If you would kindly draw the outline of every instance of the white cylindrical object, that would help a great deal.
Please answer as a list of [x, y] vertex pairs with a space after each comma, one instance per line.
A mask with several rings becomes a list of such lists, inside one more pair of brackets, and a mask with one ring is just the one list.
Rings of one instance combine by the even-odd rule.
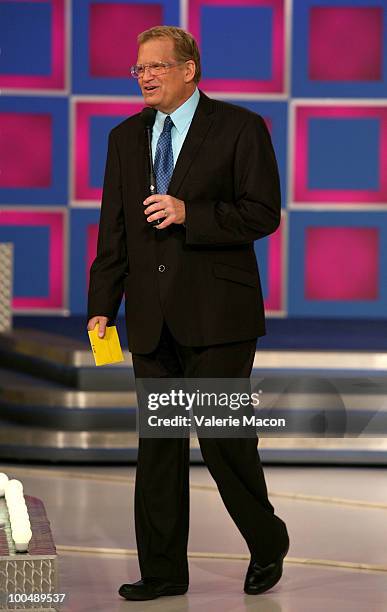
[[30, 529], [29, 531], [25, 530], [27, 531], [21, 531], [16, 533], [15, 536], [13, 533], [12, 535], [15, 545], [16, 551], [19, 552], [25, 552], [28, 550], [28, 546], [30, 541], [32, 537], [32, 533]]
[[24, 521], [29, 520], [29, 515], [27, 510], [19, 512], [14, 512], [10, 514], [10, 520], [11, 524], [15, 522], [21, 521], [25, 520]]
[[24, 515], [28, 516], [28, 510], [26, 506], [23, 502], [19, 502], [16, 504], [11, 504], [11, 508], [9, 513], [11, 517], [14, 516], [24, 516]]
[[16, 500], [20, 499], [24, 499], [24, 497], [23, 492], [22, 492], [18, 490], [9, 489], [7, 485], [6, 484], [5, 491], [5, 496], [6, 500], [11, 499], [16, 499]]
[[31, 528], [18, 528], [18, 529], [14, 531], [12, 529], [12, 537], [15, 543], [22, 542], [22, 543], [26, 541], [29, 542], [32, 537], [32, 532]]
[[27, 551], [29, 543], [32, 537], [31, 523], [29, 518], [28, 509], [24, 498], [23, 485], [19, 480], [13, 479], [9, 480], [5, 474], [0, 474], [0, 496], [2, 491], [5, 498], [10, 518], [12, 538], [15, 544], [16, 551], [21, 552]]
[[11, 512], [15, 511], [19, 508], [25, 507], [24, 506], [24, 499], [22, 496], [18, 495], [11, 494], [11, 495], [6, 493], [6, 501], [9, 513], [11, 514]]
[[8, 480], [8, 482], [6, 486], [6, 489], [13, 490], [13, 491], [16, 490], [22, 493], [23, 495], [23, 486], [22, 482], [16, 479], [10, 479], [12, 480]]
[[22, 517], [18, 516], [19, 517], [11, 518], [11, 530], [14, 531], [29, 529], [31, 529], [31, 524], [29, 519], [27, 515]]
[[30, 531], [31, 527], [28, 510], [24, 498], [19, 489], [14, 491], [11, 489], [7, 488], [6, 493], [6, 499], [12, 533]]
[[10, 515], [20, 516], [24, 515], [24, 514], [28, 516], [28, 511], [27, 507], [23, 502], [23, 500], [17, 500], [17, 502], [11, 504], [11, 510]]

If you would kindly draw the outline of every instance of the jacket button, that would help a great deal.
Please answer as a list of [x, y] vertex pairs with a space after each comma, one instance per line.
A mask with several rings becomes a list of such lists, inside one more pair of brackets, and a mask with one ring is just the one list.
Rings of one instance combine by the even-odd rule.
[[160, 266], [159, 264], [158, 271], [160, 272], [164, 272], [166, 268], [165, 265], [161, 264]]

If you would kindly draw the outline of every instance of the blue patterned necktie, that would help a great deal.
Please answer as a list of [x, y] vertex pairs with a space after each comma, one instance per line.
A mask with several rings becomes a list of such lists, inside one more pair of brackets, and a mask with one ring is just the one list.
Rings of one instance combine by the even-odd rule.
[[165, 119], [163, 129], [158, 140], [155, 155], [154, 168], [156, 179], [157, 193], [162, 194], [166, 194], [168, 189], [169, 183], [174, 169], [172, 143], [171, 134], [171, 130], [174, 124], [169, 115], [167, 115]]

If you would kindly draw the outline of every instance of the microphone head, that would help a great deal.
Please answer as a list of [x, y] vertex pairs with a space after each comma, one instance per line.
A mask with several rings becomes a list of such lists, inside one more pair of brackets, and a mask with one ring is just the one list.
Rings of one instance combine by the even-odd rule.
[[146, 129], [151, 129], [153, 126], [155, 121], [156, 111], [157, 110], [150, 107], [145, 107], [141, 112], [141, 118], [143, 122]]

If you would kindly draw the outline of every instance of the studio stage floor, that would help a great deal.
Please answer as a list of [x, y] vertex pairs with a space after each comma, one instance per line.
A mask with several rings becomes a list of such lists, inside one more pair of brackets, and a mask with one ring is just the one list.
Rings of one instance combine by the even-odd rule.
[[60, 612], [110, 612], [160, 610], [168, 612], [230, 612], [247, 610], [263, 612], [386, 612], [387, 606], [387, 481], [385, 468], [298, 467], [264, 466], [271, 501], [277, 513], [286, 521], [291, 541], [289, 553], [285, 560], [283, 578], [273, 589], [258, 597], [243, 594], [243, 581], [249, 558], [247, 547], [227, 513], [206, 466], [191, 466], [191, 523], [189, 545], [190, 587], [186, 596], [166, 597], [147, 602], [129, 602], [120, 598], [116, 589], [124, 582], [133, 582], [139, 579], [133, 517], [134, 467], [67, 467], [63, 468], [1, 464], [0, 470], [23, 481], [25, 493], [41, 498], [45, 504], [59, 553], [60, 591], [67, 594]]

